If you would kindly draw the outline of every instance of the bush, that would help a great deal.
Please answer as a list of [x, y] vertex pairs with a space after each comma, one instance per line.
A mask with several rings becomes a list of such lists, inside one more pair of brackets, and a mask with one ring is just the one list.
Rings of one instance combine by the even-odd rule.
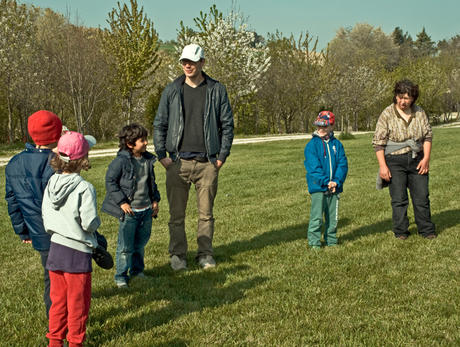
[[339, 139], [342, 140], [352, 140], [357, 138], [351, 133], [347, 132], [346, 132], [341, 132], [339, 136]]

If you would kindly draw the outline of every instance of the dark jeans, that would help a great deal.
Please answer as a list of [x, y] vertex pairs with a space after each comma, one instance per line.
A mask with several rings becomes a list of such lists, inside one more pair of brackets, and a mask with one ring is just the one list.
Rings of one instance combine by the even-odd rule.
[[144, 271], [144, 249], [147, 244], [151, 234], [152, 222], [152, 209], [150, 208], [141, 212], [134, 212], [134, 215], [125, 214], [125, 220], [120, 222], [119, 227], [118, 240], [116, 254], [116, 268], [115, 281], [118, 283], [127, 283], [130, 276], [133, 277]]
[[409, 190], [414, 210], [415, 221], [420, 235], [425, 236], [435, 233], [435, 225], [431, 222], [431, 218], [428, 183], [429, 179], [428, 174], [422, 175], [418, 174], [417, 166], [423, 157], [423, 154], [419, 154], [416, 158], [412, 158], [411, 151], [410, 153], [399, 155], [387, 155], [385, 158], [392, 177], [389, 186], [392, 207], [393, 231], [396, 236], [404, 235], [408, 236], [409, 221], [407, 215], [408, 202], [409, 204], [407, 189]]
[[41, 258], [42, 265], [44, 270], [44, 296], [43, 296], [46, 309], [46, 313], [48, 318], [49, 316], [49, 311], [51, 306], [50, 291], [50, 282], [49, 273], [47, 269], [46, 268], [46, 264], [49, 252], [50, 251], [39, 251]]

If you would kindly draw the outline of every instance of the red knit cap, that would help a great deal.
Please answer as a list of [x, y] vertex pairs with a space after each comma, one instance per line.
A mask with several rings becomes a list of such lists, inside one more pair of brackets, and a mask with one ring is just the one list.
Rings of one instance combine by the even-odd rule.
[[49, 111], [44, 110], [40, 110], [31, 115], [28, 119], [28, 130], [29, 134], [36, 145], [47, 145], [58, 141], [60, 137], [62, 129], [62, 123], [59, 117], [53, 113]]

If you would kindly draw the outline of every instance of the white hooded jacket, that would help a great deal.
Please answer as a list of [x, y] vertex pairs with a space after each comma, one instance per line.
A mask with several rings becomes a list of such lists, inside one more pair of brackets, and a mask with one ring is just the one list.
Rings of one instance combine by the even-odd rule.
[[49, 180], [44, 193], [42, 205], [42, 213], [45, 230], [51, 235], [51, 242], [59, 244], [87, 253], [92, 253], [92, 250], [97, 247], [97, 241], [94, 233], [100, 225], [100, 220], [97, 213], [96, 194], [95, 190], [92, 184], [86, 181], [78, 173], [66, 174], [60, 174], [56, 173]]

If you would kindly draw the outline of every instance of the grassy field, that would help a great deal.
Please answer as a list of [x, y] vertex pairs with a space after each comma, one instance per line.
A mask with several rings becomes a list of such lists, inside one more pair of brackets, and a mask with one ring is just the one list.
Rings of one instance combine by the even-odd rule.
[[[164, 171], [159, 165], [156, 172], [163, 199], [160, 205], [160, 216], [154, 223], [151, 239], [146, 250], [146, 279], [134, 281], [128, 290], [118, 290], [113, 283], [114, 270], [106, 271], [96, 267], [93, 276], [93, 295], [86, 346], [150, 346], [259, 345], [272, 346], [341, 345], [376, 345], [459, 346], [460, 266], [460, 194], [458, 152], [460, 141], [460, 129], [436, 129], [431, 165], [430, 185], [432, 213], [439, 237], [431, 242], [418, 236], [410, 208], [411, 236], [406, 242], [395, 239], [391, 231], [391, 211], [388, 191], [375, 191], [376, 159], [370, 144], [372, 135], [359, 135], [355, 140], [343, 141], [351, 167], [340, 202], [339, 247], [314, 251], [307, 250], [306, 233], [310, 201], [306, 191], [303, 151], [306, 141], [285, 141], [235, 146], [221, 173], [215, 210], [216, 226], [214, 247], [218, 267], [205, 273], [195, 265], [196, 205], [193, 193], [188, 208], [189, 271], [174, 274], [168, 264], [168, 208], [165, 194]], [[27, 245], [22, 245], [11, 228], [4, 199], [0, 211], [1, 234], [0, 265], [0, 346], [45, 346], [47, 324], [42, 301], [42, 281], [39, 255]], [[111, 157], [92, 160], [93, 168], [82, 175], [96, 186], [100, 205], [105, 193], [103, 178]], [[109, 239], [109, 250], [114, 253], [116, 246], [117, 221], [103, 213], [101, 231]], [[4, 168], [0, 168], [0, 189], [4, 190]]]

